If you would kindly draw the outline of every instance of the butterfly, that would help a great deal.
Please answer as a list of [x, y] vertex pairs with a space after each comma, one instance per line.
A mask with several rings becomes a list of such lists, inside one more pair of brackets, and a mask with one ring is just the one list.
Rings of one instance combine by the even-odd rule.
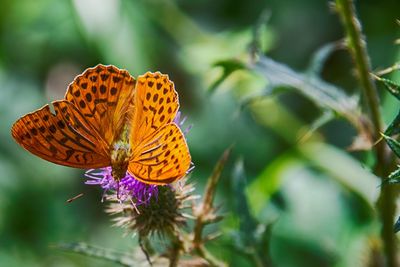
[[117, 181], [125, 177], [127, 171], [137, 179], [145, 183], [161, 185], [171, 183], [185, 176], [191, 164], [191, 156], [183, 133], [174, 121], [179, 107], [178, 95], [175, 90], [173, 82], [169, 80], [168, 76], [157, 72], [149, 72], [135, 79], [126, 71], [111, 65], [107, 66], [101, 64], [86, 70], [69, 85], [64, 99], [56, 101], [22, 117], [15, 122], [11, 130], [12, 135], [16, 142], [30, 152], [48, 161], [61, 165], [78, 168], [90, 169], [111, 166], [113, 178]]

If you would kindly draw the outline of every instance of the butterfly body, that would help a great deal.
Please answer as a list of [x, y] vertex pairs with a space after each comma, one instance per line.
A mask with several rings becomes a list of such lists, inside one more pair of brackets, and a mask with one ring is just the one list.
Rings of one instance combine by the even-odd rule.
[[121, 138], [114, 143], [112, 147], [111, 155], [111, 159], [112, 175], [114, 179], [118, 181], [122, 179], [125, 175], [128, 168], [130, 158], [131, 160], [132, 151], [128, 139], [127, 139], [129, 134], [128, 127], [124, 127], [126, 128], [122, 131]]
[[76, 78], [68, 87], [65, 99], [52, 102], [54, 113], [48, 104], [38, 110], [28, 114], [16, 121], [11, 130], [13, 136], [17, 143], [30, 152], [44, 159], [54, 163], [71, 167], [88, 169], [111, 166], [113, 178], [118, 181], [125, 176], [127, 171], [140, 181], [151, 184], [167, 184], [182, 178], [190, 167], [191, 157], [183, 134], [179, 128], [173, 121], [179, 107], [178, 97], [173, 84], [166, 75], [157, 72], [153, 73], [149, 72], [135, 79], [127, 71], [111, 66], [98, 65], [88, 69]]

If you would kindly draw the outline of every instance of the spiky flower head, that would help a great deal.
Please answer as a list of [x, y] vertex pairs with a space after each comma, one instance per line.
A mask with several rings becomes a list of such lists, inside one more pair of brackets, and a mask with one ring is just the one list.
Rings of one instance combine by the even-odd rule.
[[172, 185], [158, 186], [158, 192], [157, 196], [151, 197], [146, 205], [134, 205], [128, 202], [120, 203], [118, 199], [114, 195], [110, 195], [106, 198], [111, 201], [110, 207], [105, 211], [115, 216], [115, 225], [126, 229], [130, 232], [136, 233], [141, 237], [146, 237], [156, 235], [160, 237], [169, 235], [175, 232], [180, 227], [184, 226], [187, 218], [185, 216], [184, 210], [190, 206], [186, 204], [189, 200], [195, 198], [191, 194], [195, 188], [190, 184], [184, 184], [186, 181], [181, 181]]

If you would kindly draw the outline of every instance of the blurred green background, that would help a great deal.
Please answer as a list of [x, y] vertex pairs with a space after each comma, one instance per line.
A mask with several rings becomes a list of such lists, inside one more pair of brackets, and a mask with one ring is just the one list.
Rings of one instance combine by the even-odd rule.
[[[11, 139], [10, 128], [15, 120], [53, 100], [63, 98], [67, 86], [78, 73], [99, 63], [125, 68], [134, 76], [158, 70], [169, 75], [179, 93], [182, 113], [188, 117], [186, 125], [194, 124], [187, 141], [196, 167], [190, 179], [201, 193], [207, 178], [224, 149], [235, 143], [234, 152], [224, 171], [216, 202], [222, 204], [225, 219], [217, 225], [223, 236], [209, 244], [212, 254], [233, 266], [319, 266], [365, 266], [377, 245], [379, 226], [373, 209], [379, 190], [379, 180], [369, 172], [371, 161], [368, 153], [350, 153], [346, 151], [356, 134], [355, 130], [343, 120], [334, 120], [325, 125], [305, 141], [299, 141], [315, 119], [322, 114], [315, 103], [293, 91], [267, 97], [250, 106], [242, 105], [245, 98], [264, 91], [269, 81], [250, 71], [237, 71], [222, 82], [212, 93], [208, 90], [222, 75], [222, 68], [213, 65], [217, 61], [234, 59], [247, 62], [254, 27], [264, 10], [271, 15], [260, 36], [261, 45], [268, 56], [301, 72], [306, 70], [315, 51], [325, 44], [341, 40], [343, 32], [340, 22], [328, 1], [312, 0], [301, 1], [223, 0], [170, 1], [164, 0], [63, 0], [59, 1], [43, 0], [0, 0], [0, 266], [118, 266], [104, 261], [54, 249], [53, 244], [79, 241], [120, 251], [133, 251], [138, 242], [130, 236], [122, 237], [123, 230], [112, 226], [111, 218], [104, 213], [105, 203], [101, 203], [102, 191], [98, 188], [84, 185], [83, 171], [54, 165], [26, 152]], [[400, 6], [397, 0], [375, 1], [357, 1], [356, 5], [367, 39], [368, 47], [374, 69], [384, 69], [400, 59], [399, 46], [394, 45], [394, 40], [399, 37], [400, 28], [396, 23]], [[329, 56], [321, 73], [321, 78], [346, 89], [348, 95], [356, 95], [358, 90], [351, 59], [346, 50], [338, 50]], [[394, 116], [399, 106], [379, 88], [383, 98], [383, 112], [388, 123]], [[85, 196], [68, 205], [66, 200], [82, 192]]]

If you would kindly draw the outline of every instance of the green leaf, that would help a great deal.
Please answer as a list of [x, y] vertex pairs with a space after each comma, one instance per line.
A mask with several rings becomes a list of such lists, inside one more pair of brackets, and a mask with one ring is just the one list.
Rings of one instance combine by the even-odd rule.
[[385, 135], [389, 136], [394, 135], [400, 133], [400, 110], [399, 112], [395, 118], [388, 127], [385, 132]]
[[92, 257], [94, 257], [117, 263], [123, 266], [128, 266], [130, 267], [135, 266], [135, 261], [130, 254], [113, 251], [109, 249], [92, 246], [85, 243], [80, 242], [78, 243], [61, 243], [54, 245], [55, 248], [80, 254]]
[[277, 158], [272, 162], [270, 162], [260, 174], [246, 188], [246, 193], [252, 215], [260, 221], [260, 222], [265, 223], [271, 220], [271, 218], [266, 216], [263, 212], [270, 202], [273, 195], [281, 188], [284, 178], [297, 171], [301, 163], [295, 158], [291, 152], [289, 152]]
[[383, 138], [384, 138], [391, 149], [396, 155], [398, 157], [400, 157], [400, 143], [398, 141], [391, 137], [386, 135], [382, 134]]
[[230, 60], [222, 60], [217, 62], [212, 66], [217, 67], [222, 67], [223, 69], [223, 73], [220, 78], [217, 79], [210, 87], [208, 91], [211, 93], [213, 93], [224, 80], [230, 75], [234, 72], [241, 69], [246, 69], [246, 68], [245, 64], [238, 60], [232, 59]]
[[387, 184], [396, 184], [400, 183], [400, 168], [398, 168], [398, 169], [392, 172], [388, 177], [388, 178], [383, 181], [382, 185]]
[[303, 142], [308, 139], [309, 139], [310, 136], [320, 128], [326, 124], [331, 121], [335, 118], [335, 114], [330, 110], [326, 110], [315, 120], [313, 122], [310, 127], [309, 126], [305, 134], [301, 137], [299, 141]]
[[308, 71], [311, 75], [319, 75], [322, 70], [325, 63], [328, 58], [334, 51], [338, 49], [340, 43], [336, 42], [334, 43], [329, 43], [325, 45], [320, 48], [313, 54], [313, 58], [311, 60], [310, 65]]
[[319, 168], [348, 190], [358, 196], [365, 204], [371, 214], [376, 201], [376, 189], [379, 179], [371, 173], [371, 171], [362, 166], [362, 164], [347, 153], [333, 146], [323, 143], [318, 142], [312, 143], [310, 142], [303, 145], [299, 148], [299, 152], [303, 155], [307, 162], [312, 162], [314, 166]]
[[234, 243], [239, 252], [245, 253], [249, 257], [259, 266], [270, 266], [266, 263], [270, 260], [264, 252], [270, 245], [269, 243], [272, 226], [276, 221], [274, 220], [264, 225], [260, 224], [252, 215], [250, 212], [250, 208], [247, 197], [245, 193], [245, 189], [247, 186], [247, 177], [245, 172], [243, 159], [239, 158], [235, 163], [233, 170], [232, 179], [233, 183], [232, 184], [234, 196], [233, 202], [239, 221], [239, 231], [234, 231], [233, 235], [235, 239]]
[[358, 99], [347, 95], [343, 89], [322, 80], [314, 75], [304, 74], [297, 72], [285, 65], [275, 61], [267, 57], [261, 57], [254, 65], [250, 66], [251, 69], [263, 75], [271, 84], [271, 86], [286, 86], [292, 88], [309, 99], [316, 105], [324, 110], [331, 110], [335, 113], [345, 118], [356, 127], [360, 127], [360, 111], [358, 107]]
[[238, 159], [234, 166], [232, 178], [232, 188], [234, 196], [234, 206], [236, 210], [236, 214], [238, 215], [240, 224], [240, 237], [245, 245], [250, 245], [254, 242], [253, 233], [256, 229], [258, 224], [255, 220], [250, 213], [250, 209], [249, 207], [247, 198], [245, 194], [245, 189], [247, 185], [247, 178], [245, 173], [243, 159]]
[[394, 226], [394, 233], [396, 233], [400, 231], [400, 217], [399, 217], [396, 222]]
[[250, 53], [254, 58], [260, 54], [262, 54], [266, 52], [265, 45], [263, 47], [263, 29], [265, 29], [268, 22], [271, 16], [271, 11], [267, 9], [266, 9], [261, 12], [261, 13], [257, 21], [258, 22], [254, 25], [253, 34], [253, 39], [251, 43], [250, 44]]
[[386, 89], [394, 96], [399, 100], [400, 100], [400, 84], [397, 83], [388, 79], [382, 78], [373, 74], [372, 75], [373, 77], [384, 84]]

